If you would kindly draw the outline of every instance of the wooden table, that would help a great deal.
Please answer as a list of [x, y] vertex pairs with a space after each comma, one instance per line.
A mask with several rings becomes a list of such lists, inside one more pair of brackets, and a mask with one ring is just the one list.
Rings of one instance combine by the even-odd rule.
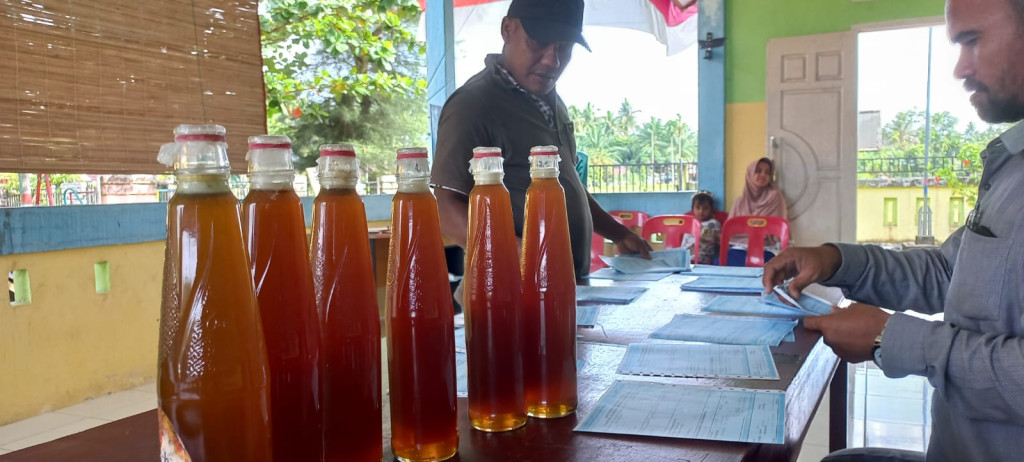
[[[839, 363], [837, 357], [821, 342], [818, 334], [796, 327], [795, 341], [771, 348], [782, 380], [630, 378], [675, 383], [782, 390], [787, 392], [785, 445], [766, 445], [679, 439], [577, 433], [572, 430], [614, 380], [626, 377], [614, 374], [628, 343], [648, 341], [647, 335], [679, 313], [695, 313], [716, 295], [681, 291], [677, 288], [685, 276], [675, 275], [654, 283], [618, 283], [614, 285], [646, 285], [650, 289], [632, 305], [602, 307], [595, 329], [581, 329], [579, 357], [584, 363], [579, 379], [579, 413], [560, 419], [532, 419], [521, 429], [509, 432], [490, 434], [470, 429], [466, 399], [459, 398], [460, 423], [460, 449], [453, 461], [630, 461], [647, 462], [670, 461], [740, 461], [795, 460], [813, 415]], [[1, 462], [27, 461], [130, 462], [157, 460], [156, 411], [150, 411], [71, 436], [1, 456]], [[389, 445], [389, 426], [384, 427], [385, 460], [393, 460]], [[831, 414], [832, 421], [846, 421], [845, 405], [839, 407], [841, 414]], [[833, 385], [833, 395], [841, 384], [841, 400], [845, 403], [845, 376], [842, 383]], [[611, 285], [609, 281], [594, 281], [593, 285]]]

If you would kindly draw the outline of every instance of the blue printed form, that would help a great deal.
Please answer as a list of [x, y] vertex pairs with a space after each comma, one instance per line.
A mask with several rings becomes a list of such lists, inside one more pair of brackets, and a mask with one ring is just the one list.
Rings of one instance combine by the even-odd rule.
[[612, 257], [600, 256], [602, 261], [619, 272], [632, 274], [639, 273], [671, 273], [691, 270], [689, 249], [678, 248], [650, 251], [650, 259], [629, 255], [619, 255]]
[[759, 267], [737, 267], [725, 266], [703, 265], [695, 265], [688, 274], [700, 276], [732, 277], [761, 278], [763, 274], [763, 268]]
[[456, 362], [456, 383], [457, 387], [456, 392], [457, 397], [468, 397], [468, 390], [467, 355], [464, 350], [461, 352], [457, 351], [455, 356]]
[[585, 305], [583, 306], [577, 306], [576, 311], [576, 323], [577, 327], [594, 327], [596, 320], [598, 314], [599, 306], [589, 305]]
[[721, 316], [678, 314], [671, 321], [651, 334], [650, 338], [657, 339], [700, 342], [737, 345], [766, 345], [777, 346], [793, 329], [798, 324], [796, 320], [742, 316]]
[[764, 296], [764, 302], [770, 304], [799, 311], [803, 316], [812, 315], [823, 315], [831, 313], [832, 304], [818, 297], [805, 293], [801, 293], [799, 299], [793, 300], [788, 293], [788, 283], [776, 286], [773, 291]]
[[455, 348], [457, 352], [466, 352], [466, 345], [465, 328], [459, 327], [454, 330]]
[[672, 273], [637, 273], [629, 274], [618, 271], [613, 268], [603, 268], [591, 273], [587, 278], [594, 279], [606, 279], [618, 281], [658, 281], [670, 275]]
[[588, 432], [697, 439], [751, 443], [784, 444], [785, 392], [772, 390], [727, 389], [637, 381], [616, 381], [599, 400], [593, 410], [583, 418], [575, 431]]
[[589, 302], [610, 303], [627, 304], [632, 302], [645, 292], [648, 289], [643, 287], [599, 286], [577, 286], [576, 293], [578, 302]]
[[630, 344], [618, 369], [619, 374], [659, 376], [729, 378], [779, 380], [778, 372], [768, 346], [700, 344]]
[[695, 279], [681, 284], [681, 289], [687, 291], [697, 291], [748, 294], [760, 294], [764, 292], [762, 282], [760, 278], [740, 277], [699, 276]]
[[747, 314], [777, 316], [785, 316], [797, 318], [810, 314], [800, 309], [779, 303], [770, 303], [760, 297], [748, 296], [721, 295], [717, 297], [701, 309], [707, 312], [734, 314]]

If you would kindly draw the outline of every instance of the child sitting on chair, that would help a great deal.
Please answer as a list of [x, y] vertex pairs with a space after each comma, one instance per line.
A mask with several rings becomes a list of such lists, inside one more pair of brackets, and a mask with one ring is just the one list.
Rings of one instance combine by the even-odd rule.
[[712, 194], [707, 191], [699, 191], [692, 196], [692, 206], [691, 213], [702, 225], [700, 238], [699, 253], [696, 260], [700, 264], [713, 264], [714, 260], [718, 257], [722, 226], [715, 218], [714, 200]]

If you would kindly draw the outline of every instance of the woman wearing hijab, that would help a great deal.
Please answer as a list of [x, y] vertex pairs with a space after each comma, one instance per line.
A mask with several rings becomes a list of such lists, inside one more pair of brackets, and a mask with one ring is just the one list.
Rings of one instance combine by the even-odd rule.
[[[773, 182], [774, 174], [774, 166], [771, 160], [767, 158], [760, 158], [748, 166], [744, 191], [741, 197], [737, 198], [729, 212], [729, 218], [736, 216], [772, 216], [788, 219], [788, 215], [784, 198], [781, 191]], [[733, 247], [729, 252], [727, 262], [729, 266], [744, 266], [746, 258], [746, 237], [730, 240]], [[766, 245], [775, 245], [778, 241], [772, 236], [768, 236]], [[775, 254], [765, 250], [764, 261], [768, 261]]]
[[774, 168], [772, 161], [767, 158], [762, 158], [748, 165], [746, 176], [746, 180], [744, 192], [734, 203], [729, 213], [729, 218], [736, 216], [774, 216], [788, 219], [787, 211], [782, 193], [773, 182]]

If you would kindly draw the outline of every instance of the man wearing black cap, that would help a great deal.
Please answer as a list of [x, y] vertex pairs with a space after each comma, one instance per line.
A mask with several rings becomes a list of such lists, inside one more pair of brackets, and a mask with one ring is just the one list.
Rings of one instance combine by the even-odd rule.
[[504, 160], [504, 183], [510, 193], [516, 234], [521, 237], [525, 204], [525, 194], [530, 182], [528, 155], [532, 146], [557, 145], [561, 157], [559, 179], [565, 191], [573, 257], [577, 278], [589, 274], [591, 237], [594, 231], [616, 243], [621, 253], [640, 253], [646, 257], [650, 248], [647, 242], [611, 217], [585, 189], [575, 169], [577, 158], [573, 124], [562, 101], [555, 91], [556, 82], [570, 61], [574, 43], [590, 49], [582, 35], [584, 0], [514, 0], [500, 26], [504, 44], [501, 55], [487, 55], [484, 70], [471, 78], [448, 99], [440, 115], [434, 165], [431, 180], [438, 202], [443, 233], [464, 248], [466, 244], [468, 197], [474, 183], [468, 167], [473, 148], [479, 146], [501, 147]]

